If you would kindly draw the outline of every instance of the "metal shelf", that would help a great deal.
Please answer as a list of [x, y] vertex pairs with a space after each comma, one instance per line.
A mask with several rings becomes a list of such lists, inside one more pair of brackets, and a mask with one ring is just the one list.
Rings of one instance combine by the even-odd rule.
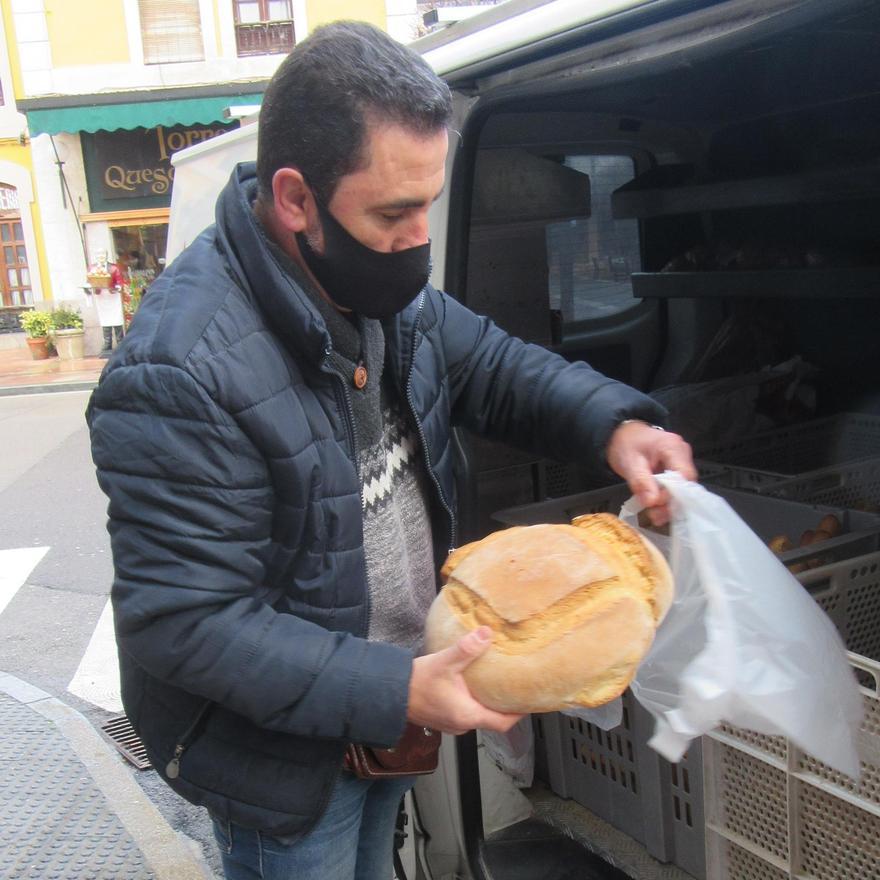
[[802, 172], [795, 174], [692, 183], [692, 170], [689, 165], [661, 166], [644, 173], [615, 191], [612, 196], [612, 212], [615, 219], [636, 219], [710, 211], [797, 204], [816, 204], [872, 198], [880, 195], [880, 163]]
[[691, 298], [724, 297], [787, 298], [820, 298], [847, 299], [880, 297], [880, 268], [876, 267], [827, 268], [730, 271], [638, 273], [632, 275], [633, 295], [638, 298]]

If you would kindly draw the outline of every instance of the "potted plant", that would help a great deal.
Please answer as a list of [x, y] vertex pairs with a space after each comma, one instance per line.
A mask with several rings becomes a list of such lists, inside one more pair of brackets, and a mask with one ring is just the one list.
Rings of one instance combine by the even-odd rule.
[[154, 273], [142, 270], [131, 270], [129, 274], [129, 286], [127, 291], [123, 290], [123, 301], [124, 323], [127, 330], [150, 282]]
[[60, 357], [63, 360], [79, 359], [84, 357], [84, 336], [83, 319], [78, 309], [63, 306], [55, 309], [51, 312], [51, 316], [53, 332], [53, 341]]
[[49, 357], [49, 349], [50, 345], [49, 334], [52, 328], [52, 317], [48, 311], [29, 310], [19, 314], [19, 323], [26, 335], [26, 340], [33, 359], [45, 359]]

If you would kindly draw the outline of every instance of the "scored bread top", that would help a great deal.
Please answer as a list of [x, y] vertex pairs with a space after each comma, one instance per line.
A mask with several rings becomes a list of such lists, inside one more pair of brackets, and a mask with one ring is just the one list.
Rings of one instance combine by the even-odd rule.
[[[549, 608], [570, 594], [591, 584], [607, 581], [616, 573], [598, 553], [584, 553], [584, 544], [577, 529], [571, 526], [537, 525], [493, 533], [493, 539], [479, 545], [479, 553], [469, 553], [451, 570], [454, 580], [469, 589], [485, 602], [504, 620], [517, 623]], [[533, 592], [536, 584], [541, 584], [540, 594]]]
[[446, 580], [449, 600], [460, 614], [476, 611], [474, 601], [482, 608], [479, 622], [493, 624], [518, 624], [554, 607], [564, 616], [573, 603], [591, 604], [610, 588], [632, 591], [648, 603], [655, 621], [659, 622], [665, 614], [672, 599], [672, 581], [664, 559], [638, 532], [611, 514], [593, 514], [576, 518], [571, 525], [545, 524], [501, 530], [456, 550], [448, 559], [441, 572]]
[[651, 605], [655, 620], [659, 622], [665, 615], [673, 596], [673, 586], [670, 572], [664, 559], [657, 549], [637, 531], [618, 518], [608, 513], [577, 516], [572, 521], [572, 525], [588, 535], [590, 546], [603, 555], [623, 581], [644, 581], [651, 586], [646, 592], [646, 597]]

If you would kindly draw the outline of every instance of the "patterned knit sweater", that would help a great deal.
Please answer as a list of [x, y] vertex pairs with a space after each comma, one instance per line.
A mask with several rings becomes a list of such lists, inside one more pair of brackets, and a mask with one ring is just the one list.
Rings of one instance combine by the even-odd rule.
[[[422, 647], [424, 620], [437, 591], [428, 503], [427, 473], [417, 433], [405, 417], [392, 382], [384, 378], [384, 334], [379, 321], [355, 315], [347, 318], [314, 290], [298, 267], [271, 241], [271, 250], [323, 315], [334, 346], [329, 361], [345, 383], [353, 414], [357, 452], [357, 466], [361, 482], [364, 543], [369, 594], [369, 613], [368, 639], [393, 643], [419, 652]], [[357, 388], [352, 378], [359, 364], [366, 368], [367, 380], [363, 388]]]

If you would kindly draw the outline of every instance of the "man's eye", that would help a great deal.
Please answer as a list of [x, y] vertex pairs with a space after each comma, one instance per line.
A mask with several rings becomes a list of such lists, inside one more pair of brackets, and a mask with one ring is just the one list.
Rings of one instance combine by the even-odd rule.
[[389, 212], [383, 212], [379, 215], [383, 221], [391, 223], [401, 219], [403, 215], [401, 212], [387, 213]]

